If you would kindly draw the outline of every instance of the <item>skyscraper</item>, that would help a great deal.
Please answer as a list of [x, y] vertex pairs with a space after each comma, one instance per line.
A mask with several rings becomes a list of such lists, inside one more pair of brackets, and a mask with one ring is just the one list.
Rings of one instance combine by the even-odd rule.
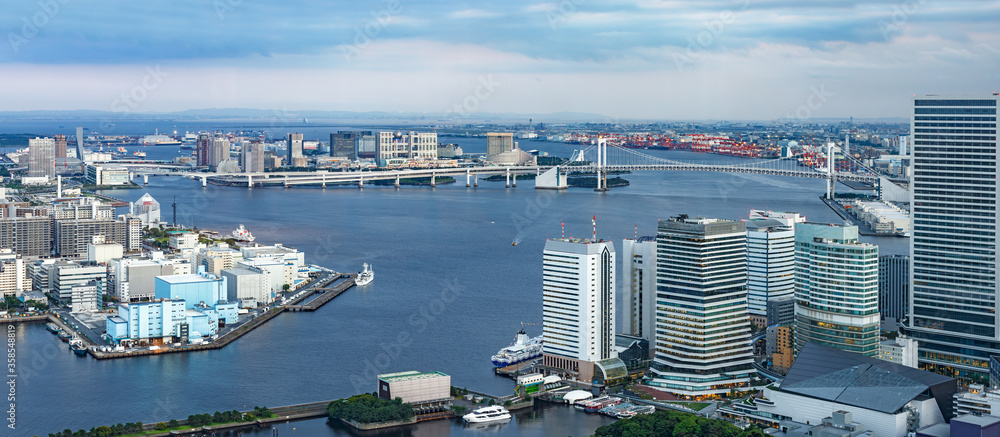
[[746, 228], [742, 222], [682, 216], [659, 222], [657, 239], [656, 314], [656, 350], [649, 384], [674, 393], [697, 397], [725, 393], [732, 389], [749, 390], [749, 383], [754, 373], [747, 306], [746, 265]]
[[353, 160], [357, 160], [361, 151], [361, 146], [362, 138], [366, 137], [373, 138], [373, 131], [339, 131], [339, 133], [330, 133], [330, 156], [335, 157], [344, 157]]
[[83, 127], [76, 127], [76, 157], [82, 161], [84, 160], [84, 146]]
[[635, 240], [624, 239], [622, 249], [623, 296], [622, 302], [624, 307], [622, 312], [624, 332], [628, 334], [646, 339], [651, 346], [655, 343], [656, 293], [655, 277], [656, 273], [656, 237], [640, 237]]
[[29, 140], [29, 164], [28, 175], [31, 177], [47, 177], [51, 179], [55, 178], [55, 140], [51, 138], [35, 138]]
[[800, 350], [808, 341], [873, 357], [879, 354], [880, 319], [878, 309], [878, 247], [872, 244], [858, 242], [858, 227], [815, 223], [803, 223], [796, 226], [795, 239], [795, 316], [796, 324], [795, 335], [796, 351]]
[[748, 311], [753, 322], [760, 327], [767, 326], [767, 303], [771, 300], [794, 295], [794, 286], [795, 224], [804, 222], [805, 218], [796, 213], [789, 213], [758, 210], [751, 210], [749, 218], [746, 222], [747, 235]]
[[580, 380], [588, 382], [605, 376], [597, 372], [607, 371], [609, 359], [619, 363], [615, 346], [615, 250], [611, 242], [576, 239], [555, 239], [546, 241], [543, 254], [543, 364], [577, 374]]
[[998, 141], [996, 126], [999, 95], [986, 96], [926, 96], [914, 98], [909, 145], [913, 169], [911, 185], [913, 228], [910, 244], [910, 333], [920, 343], [919, 360], [922, 368], [971, 382], [989, 384], [989, 356], [1000, 353], [1000, 323], [997, 313], [1000, 290], [998, 283], [997, 211]]
[[288, 133], [286, 137], [287, 159], [286, 166], [294, 166], [297, 158], [303, 158], [303, 134], [299, 133]]
[[60, 134], [58, 135], [54, 135], [55, 145], [55, 158], [65, 158], [67, 155], [67, 141], [65, 135]]
[[197, 166], [208, 166], [211, 164], [210, 157], [210, 152], [212, 137], [207, 133], [199, 133], [196, 144], [197, 152]]
[[894, 254], [879, 256], [879, 303], [878, 308], [882, 318], [892, 317], [899, 321], [908, 315], [909, 276], [908, 272], [910, 260], [907, 255]]
[[263, 143], [255, 142], [245, 143], [244, 172], [257, 173], [264, 172], [265, 166], [265, 146]]
[[209, 149], [209, 164], [212, 169], [217, 170], [220, 164], [224, 161], [230, 159], [230, 140], [221, 137], [217, 137], [211, 139], [211, 145]]

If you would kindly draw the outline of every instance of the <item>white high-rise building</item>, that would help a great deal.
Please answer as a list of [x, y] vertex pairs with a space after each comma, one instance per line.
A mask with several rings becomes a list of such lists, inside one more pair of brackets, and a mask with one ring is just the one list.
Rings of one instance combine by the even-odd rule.
[[878, 247], [874, 244], [858, 242], [858, 227], [816, 223], [803, 223], [796, 226], [795, 281], [795, 321], [795, 349], [799, 352], [807, 342], [815, 342], [822, 345], [874, 357], [879, 354], [880, 320], [878, 308]]
[[909, 145], [912, 159], [911, 202], [913, 228], [910, 243], [910, 335], [920, 342], [919, 360], [922, 368], [958, 378], [964, 382], [989, 383], [990, 356], [1000, 353], [1000, 320], [997, 316], [1000, 294], [997, 235], [998, 155], [997, 117], [1000, 96], [915, 96]]
[[749, 218], [746, 222], [747, 236], [747, 267], [748, 311], [753, 322], [760, 327], [765, 326], [767, 322], [767, 302], [787, 296], [792, 296], [794, 292], [794, 261], [795, 247], [794, 242], [795, 224], [804, 222], [805, 218], [797, 213], [776, 212], [751, 209]]
[[0, 249], [0, 300], [5, 296], [19, 296], [24, 292], [31, 291], [31, 280], [27, 275], [27, 271], [24, 262], [19, 254], [15, 254], [12, 249]]
[[624, 239], [622, 249], [623, 297], [622, 303], [624, 307], [622, 312], [624, 331], [628, 334], [646, 339], [652, 347], [655, 342], [656, 297], [656, 242], [655, 237], [640, 237], [636, 240]]
[[209, 165], [215, 170], [217, 170], [221, 163], [229, 159], [230, 159], [230, 141], [227, 139], [219, 137], [212, 139], [209, 151]]
[[614, 246], [612, 242], [577, 239], [549, 239], [545, 245], [543, 257], [543, 362], [546, 366], [562, 369], [576, 375], [579, 380], [587, 382], [607, 376], [598, 375], [595, 369], [602, 362], [613, 359], [619, 363], [615, 346], [615, 273], [616, 267]]
[[658, 222], [656, 296], [657, 305], [655, 355], [649, 384], [673, 393], [696, 397], [726, 393], [733, 389], [741, 391], [750, 390], [749, 384], [754, 373], [747, 305], [746, 264], [746, 228], [743, 222], [682, 216]]
[[29, 140], [29, 155], [28, 176], [33, 177], [47, 177], [50, 179], [55, 179], [55, 154], [56, 146], [55, 139], [51, 138], [35, 138]]

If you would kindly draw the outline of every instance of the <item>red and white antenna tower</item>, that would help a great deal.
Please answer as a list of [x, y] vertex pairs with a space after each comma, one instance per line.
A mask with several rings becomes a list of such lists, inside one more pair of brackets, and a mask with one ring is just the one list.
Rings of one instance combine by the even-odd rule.
[[597, 241], [596, 234], [596, 215], [594, 215], [592, 220], [593, 228], [593, 240], [591, 241], [595, 242]]

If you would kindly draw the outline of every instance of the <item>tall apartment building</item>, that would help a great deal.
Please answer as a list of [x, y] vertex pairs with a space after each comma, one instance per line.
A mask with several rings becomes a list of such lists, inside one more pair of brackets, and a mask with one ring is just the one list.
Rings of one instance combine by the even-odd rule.
[[211, 140], [209, 152], [209, 166], [216, 172], [221, 163], [226, 160], [230, 159], [230, 151], [231, 145], [229, 140], [221, 137], [216, 137]]
[[487, 134], [487, 156], [492, 156], [511, 151], [514, 148], [513, 133], [495, 133], [491, 132]]
[[910, 260], [908, 255], [893, 254], [879, 256], [878, 276], [879, 282], [879, 302], [878, 306], [880, 315], [883, 319], [891, 317], [899, 321], [906, 317], [909, 313], [909, 266]]
[[52, 219], [47, 217], [16, 217], [0, 219], [0, 247], [11, 249], [15, 253], [25, 257], [47, 257], [51, 255], [53, 238]]
[[922, 368], [970, 382], [989, 383], [989, 356], [1000, 353], [1000, 320], [997, 315], [997, 303], [1000, 293], [998, 282], [997, 212], [998, 140], [996, 125], [999, 95], [979, 96], [914, 96], [909, 146], [912, 159], [911, 202], [913, 230], [910, 245], [910, 335], [920, 342], [919, 358]]
[[611, 242], [576, 239], [555, 239], [546, 241], [543, 254], [543, 363], [547, 366], [561, 369], [576, 374], [580, 380], [588, 382], [597, 379], [608, 379], [607, 374], [614, 362], [620, 363], [615, 347], [615, 272], [616, 268], [614, 247]]
[[20, 255], [15, 254], [12, 249], [4, 248], [0, 250], [0, 299], [6, 296], [19, 296], [24, 292], [31, 290], [31, 283], [30, 279], [27, 275], [26, 267]]
[[622, 302], [624, 307], [622, 313], [624, 331], [629, 334], [647, 340], [651, 346], [655, 344], [656, 316], [656, 238], [647, 236], [634, 240], [624, 239], [622, 247], [622, 252], [623, 297]]
[[55, 179], [55, 151], [56, 147], [55, 140], [51, 138], [35, 138], [29, 140], [29, 155], [28, 176], [33, 177], [47, 177], [51, 179]]
[[75, 135], [76, 142], [76, 157], [82, 161], [84, 160], [84, 144], [83, 127], [76, 127], [76, 137]]
[[725, 393], [731, 390], [750, 390], [749, 383], [754, 374], [750, 325], [747, 311], [746, 228], [743, 222], [682, 216], [658, 222], [656, 296], [657, 301], [655, 355], [649, 384], [674, 393], [695, 397]]
[[242, 166], [243, 165], [244, 172], [253, 173], [260, 173], [265, 171], [265, 144], [258, 142], [244, 143], [243, 155], [244, 155]]
[[212, 143], [212, 138], [210, 134], [202, 132], [204, 133], [199, 133], [196, 142], [197, 166], [211, 166], [210, 151]]
[[303, 134], [299, 133], [288, 133], [286, 137], [286, 166], [294, 166], [297, 158], [303, 158]]
[[804, 222], [805, 218], [799, 214], [758, 210], [752, 210], [746, 223], [747, 233], [747, 265], [748, 311], [754, 324], [761, 327], [767, 326], [767, 303], [771, 300], [794, 295], [794, 284], [795, 224]]
[[380, 166], [385, 165], [390, 159], [399, 158], [414, 160], [437, 160], [437, 133], [411, 132], [406, 133], [400, 132], [379, 132], [376, 158]]
[[55, 147], [55, 158], [63, 158], [67, 157], [67, 142], [66, 135], [58, 134], [60, 135], [54, 135]]
[[796, 226], [795, 315], [796, 320], [795, 339], [797, 352], [808, 342], [815, 342], [824, 346], [836, 348], [873, 357], [877, 356], [879, 349], [880, 319], [878, 309], [878, 249], [876, 245], [858, 242], [858, 230], [856, 226], [849, 226], [813, 223], [804, 223]]
[[56, 253], [63, 257], [70, 257], [87, 256], [87, 245], [91, 243], [94, 236], [103, 235], [107, 242], [121, 244], [126, 251], [131, 252], [138, 251], [141, 246], [141, 218], [130, 216], [126, 216], [118, 220], [96, 219], [68, 220], [55, 220], [54, 248]]

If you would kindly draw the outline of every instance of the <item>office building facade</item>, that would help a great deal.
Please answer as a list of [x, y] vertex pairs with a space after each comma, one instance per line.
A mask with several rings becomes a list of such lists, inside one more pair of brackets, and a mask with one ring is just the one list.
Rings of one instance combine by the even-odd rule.
[[303, 158], [303, 134], [299, 133], [288, 133], [286, 136], [286, 165], [291, 167], [295, 165], [297, 159]]
[[495, 133], [491, 132], [487, 134], [487, 157], [498, 155], [502, 153], [509, 152], [514, 149], [513, 133]]
[[673, 393], [695, 397], [716, 395], [735, 390], [750, 390], [749, 384], [754, 372], [747, 307], [746, 264], [746, 228], [742, 222], [680, 216], [658, 223], [656, 293], [657, 301], [655, 354], [649, 384]]
[[387, 161], [394, 158], [403, 158], [411, 160], [437, 160], [437, 133], [411, 132], [406, 133], [400, 132], [379, 132], [376, 158], [379, 165], [384, 166]]
[[554, 239], [546, 242], [543, 254], [543, 364], [577, 374], [581, 380], [589, 382], [596, 376], [594, 371], [595, 363], [617, 357], [615, 346], [615, 283], [615, 250], [611, 242], [576, 239]]
[[879, 307], [880, 316], [884, 319], [892, 317], [899, 322], [908, 315], [909, 305], [909, 266], [910, 260], [908, 255], [893, 254], [895, 255], [883, 255], [879, 257]]
[[624, 239], [622, 248], [623, 300], [623, 324], [625, 332], [631, 335], [645, 339], [649, 344], [653, 345], [655, 340], [656, 304], [656, 237], [641, 237], [635, 240]]
[[795, 338], [797, 351], [801, 350], [807, 342], [811, 342], [873, 357], [877, 356], [879, 349], [880, 319], [878, 309], [878, 249], [876, 245], [858, 242], [858, 230], [856, 226], [849, 226], [813, 223], [804, 223], [796, 226], [795, 313], [796, 323]]
[[210, 151], [212, 144], [212, 138], [210, 134], [206, 133], [199, 133], [196, 142], [197, 166], [211, 166]]
[[794, 295], [794, 286], [795, 224], [806, 221], [800, 214], [756, 210], [752, 210], [746, 223], [747, 233], [747, 267], [748, 311], [754, 324], [760, 327], [767, 326], [767, 304], [771, 300]]
[[920, 342], [920, 367], [969, 382], [988, 383], [989, 356], [1000, 352], [1000, 321], [997, 317], [998, 283], [997, 230], [997, 108], [1000, 96], [930, 96], [914, 97], [909, 146], [912, 160], [911, 202], [913, 230], [910, 242], [910, 335]]

